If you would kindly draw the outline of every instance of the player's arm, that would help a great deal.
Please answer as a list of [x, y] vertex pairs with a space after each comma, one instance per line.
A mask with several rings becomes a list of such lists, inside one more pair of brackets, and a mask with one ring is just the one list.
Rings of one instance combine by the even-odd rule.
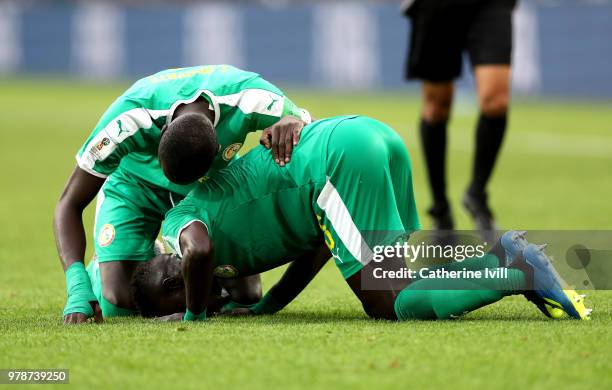
[[[260, 315], [265, 314], [273, 314], [279, 311], [295, 299], [314, 278], [325, 264], [328, 260], [330, 256], [327, 247], [321, 247], [321, 248], [311, 251], [305, 253], [289, 264], [287, 269], [281, 278], [264, 296], [255, 306], [249, 309], [252, 314]], [[234, 314], [245, 314], [246, 310], [235, 309]]]
[[206, 307], [213, 284], [213, 244], [209, 237], [207, 229], [205, 225], [198, 221], [194, 221], [181, 231], [179, 238], [180, 246], [182, 254], [182, 268], [185, 286], [186, 300], [186, 306], [187, 310], [183, 318], [185, 321], [194, 320], [202, 320], [206, 319]]
[[153, 127], [153, 119], [148, 111], [137, 106], [134, 102], [120, 98], [115, 101], [104, 114], [76, 156], [77, 166], [70, 178], [60, 198], [55, 213], [54, 228], [58, 252], [66, 273], [67, 291], [68, 298], [63, 314], [65, 323], [77, 323], [84, 322], [90, 317], [98, 318], [99, 307], [92, 290], [90, 281], [84, 266], [86, 239], [81, 213], [97, 194], [105, 180], [119, 165], [123, 157], [134, 151], [145, 150], [157, 132]]
[[165, 216], [162, 235], [165, 242], [174, 251], [181, 261], [186, 297], [186, 313], [180, 317], [176, 315], [168, 316], [167, 320], [206, 320], [206, 311], [213, 284], [213, 243], [207, 226], [211, 226], [205, 209], [201, 207], [201, 201], [199, 197], [201, 185], [199, 185], [184, 199], [175, 207], [169, 210]]
[[295, 104], [278, 88], [264, 79], [258, 77], [249, 81], [242, 92], [241, 102], [237, 103], [248, 110], [251, 124], [252, 131], [263, 130], [259, 141], [264, 147], [271, 149], [275, 162], [282, 166], [290, 161], [293, 147], [298, 144], [302, 128], [311, 122], [311, 117], [308, 111], [300, 108]]
[[269, 149], [271, 149], [275, 162], [281, 166], [283, 166], [290, 161], [293, 149], [293, 147], [297, 145], [299, 141], [301, 131], [307, 123], [300, 119], [289, 115], [281, 118], [274, 124], [264, 129], [260, 138], [260, 144]]
[[102, 320], [100, 308], [93, 292], [89, 278], [84, 266], [84, 259], [86, 243], [86, 239], [82, 216], [83, 211], [96, 195], [104, 182], [104, 179], [90, 174], [80, 168], [76, 167], [69, 179], [61, 195], [55, 210], [54, 221], [54, 232], [59, 256], [66, 274], [67, 292], [68, 297], [64, 312], [64, 320], [65, 324], [81, 323], [93, 316], [97, 322]]

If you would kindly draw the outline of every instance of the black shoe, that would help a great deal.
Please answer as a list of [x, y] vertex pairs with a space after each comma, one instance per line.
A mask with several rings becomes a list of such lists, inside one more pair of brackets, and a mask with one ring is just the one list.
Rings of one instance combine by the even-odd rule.
[[428, 213], [432, 219], [432, 235], [431, 240], [433, 245], [453, 245], [456, 243], [456, 239], [454, 229], [454, 222], [448, 205], [442, 206], [433, 205], [428, 211]]
[[432, 217], [432, 230], [454, 230], [454, 222], [450, 212], [450, 208], [447, 206], [440, 206], [434, 205], [428, 210], [428, 214]]
[[481, 240], [492, 245], [498, 240], [500, 235], [492, 213], [487, 202], [487, 195], [484, 193], [476, 195], [468, 191], [464, 195], [463, 200], [463, 204], [471, 216], [474, 221], [475, 226], [479, 233]]

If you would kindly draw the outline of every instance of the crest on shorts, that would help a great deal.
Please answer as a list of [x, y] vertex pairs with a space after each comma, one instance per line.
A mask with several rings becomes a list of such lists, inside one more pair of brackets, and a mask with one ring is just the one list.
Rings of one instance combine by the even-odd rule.
[[99, 246], [104, 247], [110, 245], [113, 241], [115, 237], [115, 230], [113, 225], [111, 224], [104, 224], [98, 236], [98, 242]]
[[242, 143], [234, 143], [225, 148], [222, 154], [222, 158], [226, 161], [230, 161], [236, 154], [240, 149], [242, 147]]
[[238, 275], [238, 271], [234, 266], [227, 264], [225, 265], [221, 265], [216, 267], [213, 271], [214, 276], [216, 276], [222, 278], [232, 278], [237, 276]]

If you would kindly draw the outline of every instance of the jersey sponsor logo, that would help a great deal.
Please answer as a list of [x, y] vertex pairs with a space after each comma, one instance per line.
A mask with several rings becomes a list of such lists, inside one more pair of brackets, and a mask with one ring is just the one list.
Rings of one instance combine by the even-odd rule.
[[237, 276], [238, 275], [238, 271], [234, 266], [227, 264], [225, 265], [217, 266], [213, 271], [214, 276], [222, 278], [233, 278]]
[[99, 246], [104, 247], [110, 245], [113, 241], [115, 237], [115, 230], [113, 225], [111, 224], [104, 224], [99, 234], [98, 238], [98, 242]]
[[230, 161], [236, 154], [240, 149], [242, 147], [242, 143], [235, 143], [230, 145], [223, 151], [222, 158], [226, 161]]

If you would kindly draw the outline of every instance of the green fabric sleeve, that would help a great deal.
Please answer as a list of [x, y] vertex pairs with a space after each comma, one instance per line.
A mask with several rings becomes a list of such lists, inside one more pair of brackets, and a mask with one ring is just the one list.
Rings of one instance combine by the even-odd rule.
[[75, 157], [80, 168], [96, 176], [105, 177], [111, 174], [119, 165], [123, 157], [132, 152], [149, 152], [156, 156], [157, 152], [156, 146], [159, 142], [160, 130], [154, 122], [164, 114], [160, 111], [152, 111], [141, 107], [133, 101], [120, 98], [109, 107]]
[[126, 309], [118, 307], [111, 303], [102, 296], [101, 295], [100, 302], [100, 306], [104, 318], [115, 317], [135, 316], [139, 313], [134, 310]]
[[220, 311], [221, 313], [225, 313], [237, 308], [244, 308], [251, 309], [258, 303], [248, 304], [242, 304], [231, 300], [223, 306]]
[[255, 315], [273, 314], [281, 310], [285, 305], [277, 301], [272, 294], [269, 292], [263, 296], [261, 300], [252, 307], [251, 310]]
[[81, 313], [89, 316], [93, 316], [94, 312], [90, 302], [98, 302], [93, 292], [89, 277], [82, 262], [74, 262], [66, 271], [67, 301], [63, 313], [64, 316], [73, 313]]
[[205, 225], [209, 235], [212, 239], [212, 234], [209, 228], [210, 225], [208, 215], [202, 207], [197, 206], [196, 194], [194, 194], [195, 189], [175, 207], [168, 211], [166, 214], [163, 226], [162, 235], [164, 242], [176, 253], [179, 258], [183, 258], [179, 240], [182, 230], [194, 221], [198, 221]]

